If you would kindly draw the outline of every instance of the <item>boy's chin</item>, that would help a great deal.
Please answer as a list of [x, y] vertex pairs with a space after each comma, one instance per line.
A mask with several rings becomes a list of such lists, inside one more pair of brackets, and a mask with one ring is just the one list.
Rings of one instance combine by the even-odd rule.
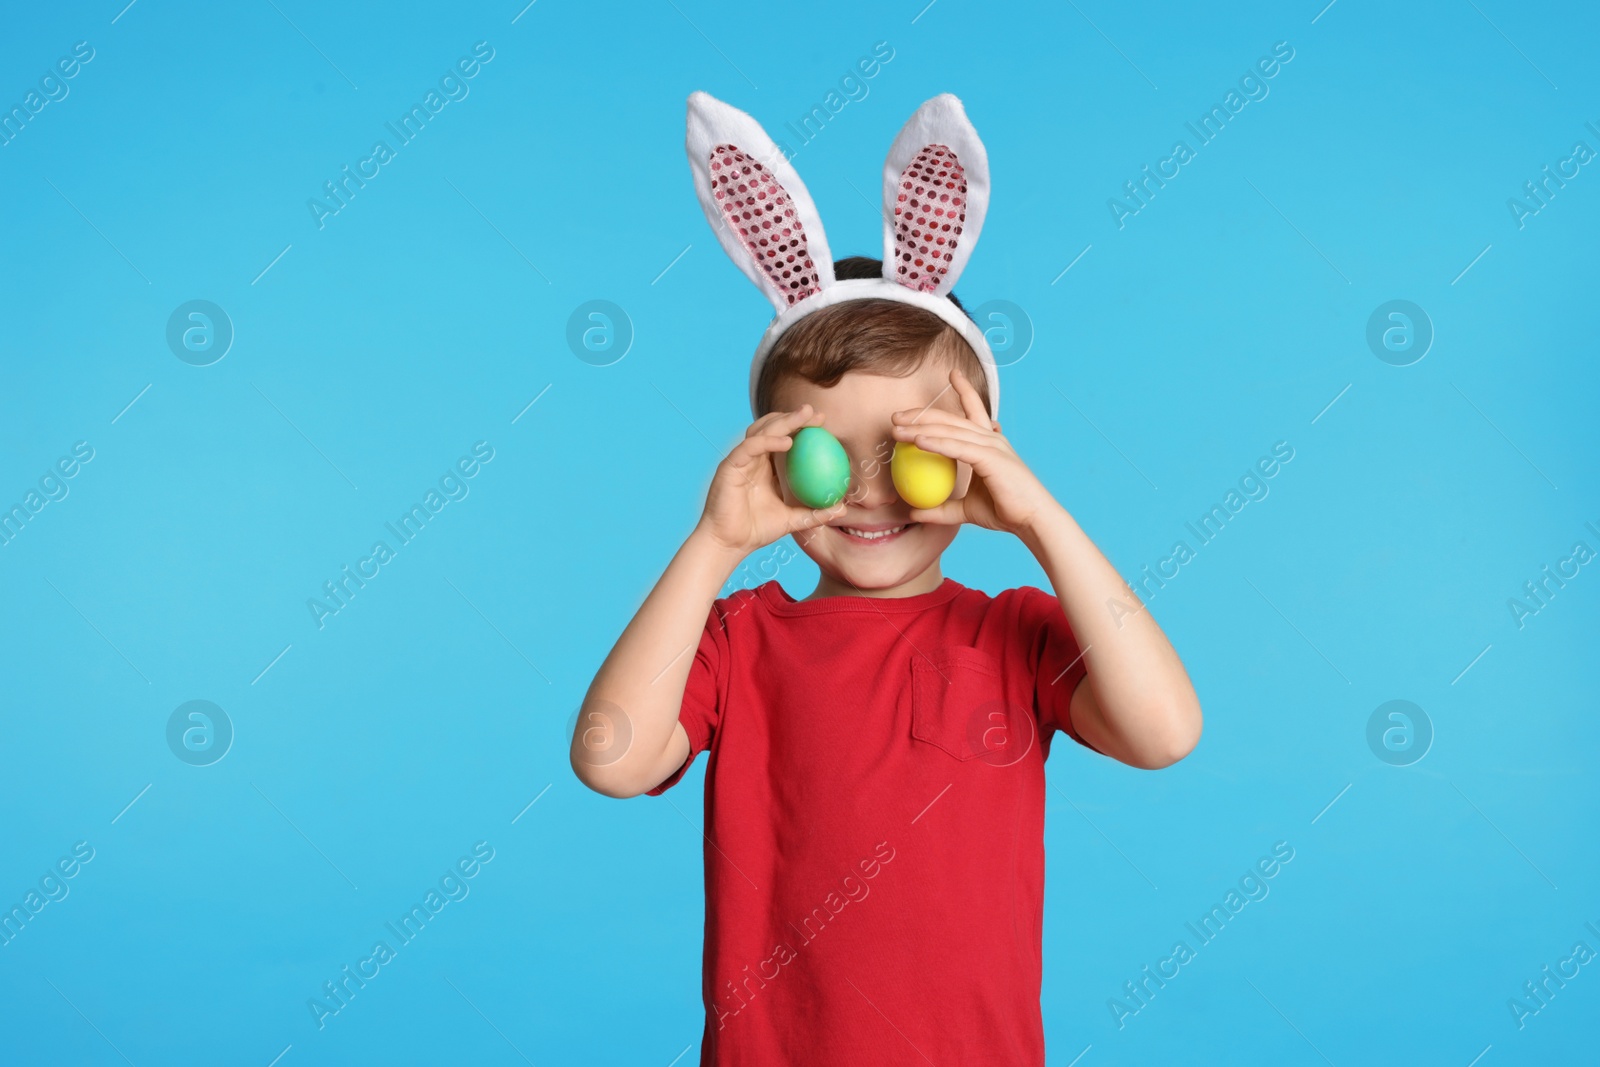
[[867, 560], [843, 559], [837, 554], [830, 559], [824, 569], [841, 584], [866, 592], [894, 588], [912, 580], [928, 568], [933, 560], [922, 560], [919, 554], [907, 552], [885, 553], [884, 558]]

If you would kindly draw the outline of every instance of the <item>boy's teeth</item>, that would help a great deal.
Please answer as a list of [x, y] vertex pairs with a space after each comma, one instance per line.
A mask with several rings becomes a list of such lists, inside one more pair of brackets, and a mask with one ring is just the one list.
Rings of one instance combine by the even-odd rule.
[[872, 532], [867, 532], [848, 527], [841, 527], [849, 534], [866, 539], [876, 539], [894, 534], [906, 527], [902, 525], [887, 530]]

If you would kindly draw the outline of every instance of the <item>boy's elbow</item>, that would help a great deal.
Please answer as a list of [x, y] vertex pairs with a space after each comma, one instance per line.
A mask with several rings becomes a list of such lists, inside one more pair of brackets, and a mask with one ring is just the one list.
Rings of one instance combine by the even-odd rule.
[[597, 766], [589, 764], [569, 754], [569, 762], [574, 774], [582, 784], [594, 792], [616, 799], [628, 799], [645, 793], [654, 784], [641, 782], [638, 775], [616, 765]]
[[1201, 713], [1197, 702], [1189, 702], [1167, 710], [1152, 718], [1164, 723], [1164, 728], [1150, 737], [1135, 756], [1126, 762], [1141, 769], [1158, 770], [1171, 766], [1186, 757], [1197, 746], [1202, 730]]
[[586, 699], [569, 745], [569, 764], [578, 780], [592, 791], [617, 799], [625, 799], [644, 794], [666, 776], [665, 772], [657, 772], [663, 757], [652, 757], [642, 749], [633, 720], [623, 708], [609, 701]]
[[1197, 745], [1202, 731], [1202, 717], [1198, 701], [1186, 701], [1167, 715], [1169, 725], [1150, 769], [1159, 769], [1173, 765], [1189, 755]]
[[[594, 792], [617, 799], [627, 799], [645, 794], [667, 778], [671, 772], [684, 762], [684, 756], [673, 751], [670, 740], [667, 750], [653, 756], [631, 742], [620, 755], [609, 752], [586, 749], [576, 739], [569, 751], [569, 763], [577, 779]], [[681, 743], [686, 747], [686, 739]]]

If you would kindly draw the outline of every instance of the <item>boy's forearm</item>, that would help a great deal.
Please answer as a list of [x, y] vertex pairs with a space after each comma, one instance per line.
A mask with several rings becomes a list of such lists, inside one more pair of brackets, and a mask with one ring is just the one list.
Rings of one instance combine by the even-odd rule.
[[[660, 759], [673, 733], [694, 656], [711, 607], [743, 556], [713, 542], [698, 526], [679, 549], [598, 670], [586, 694], [573, 747], [573, 768], [583, 782], [603, 792], [638, 792], [654, 783], [639, 784]], [[586, 717], [601, 732], [600, 739], [623, 746], [619, 751], [582, 745]]]
[[1021, 536], [1048, 575], [1084, 657], [1087, 673], [1084, 684], [1090, 684], [1106, 739], [1115, 750], [1106, 754], [1139, 766], [1162, 766], [1186, 754], [1197, 742], [1202, 724], [1199, 703], [1184, 667], [1162, 630], [1118, 573], [1065, 509], [1055, 503]]

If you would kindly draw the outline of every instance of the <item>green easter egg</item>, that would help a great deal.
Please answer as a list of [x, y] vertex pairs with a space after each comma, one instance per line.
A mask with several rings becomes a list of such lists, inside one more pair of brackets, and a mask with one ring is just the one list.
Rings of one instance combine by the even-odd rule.
[[794, 436], [792, 445], [786, 454], [786, 471], [790, 487], [795, 497], [809, 508], [830, 508], [845, 496], [850, 479], [850, 462], [843, 446], [828, 430], [809, 425], [800, 429]]

